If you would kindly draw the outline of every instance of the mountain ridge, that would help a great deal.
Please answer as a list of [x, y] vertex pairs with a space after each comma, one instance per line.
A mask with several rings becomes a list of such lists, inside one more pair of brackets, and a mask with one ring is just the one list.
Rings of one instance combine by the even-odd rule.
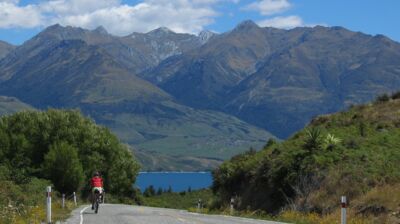
[[286, 138], [306, 124], [313, 116], [337, 111], [345, 108], [352, 104], [361, 103], [368, 101], [380, 94], [397, 90], [400, 86], [400, 69], [397, 65], [400, 59], [399, 44], [382, 35], [373, 36], [348, 30], [342, 27], [305, 27], [283, 30], [272, 28], [263, 28], [250, 21], [244, 21], [231, 31], [220, 35], [199, 48], [168, 59], [149, 71], [140, 76], [158, 85], [183, 103], [197, 108], [219, 110], [238, 117], [250, 123], [271, 131], [280, 138]]

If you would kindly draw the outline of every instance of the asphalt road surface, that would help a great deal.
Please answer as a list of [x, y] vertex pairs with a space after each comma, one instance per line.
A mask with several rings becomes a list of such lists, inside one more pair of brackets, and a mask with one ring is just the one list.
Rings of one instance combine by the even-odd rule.
[[156, 208], [136, 206], [109, 204], [100, 205], [99, 213], [95, 214], [90, 207], [82, 207], [73, 211], [71, 218], [66, 221], [67, 224], [283, 224], [277, 222], [265, 221], [218, 215], [207, 215], [192, 213], [186, 211], [170, 209]]

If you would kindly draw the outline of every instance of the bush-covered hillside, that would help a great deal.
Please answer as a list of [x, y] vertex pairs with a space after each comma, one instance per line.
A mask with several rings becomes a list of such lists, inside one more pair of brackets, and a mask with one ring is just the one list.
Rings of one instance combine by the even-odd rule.
[[[106, 128], [98, 126], [91, 120], [82, 116], [78, 111], [49, 110], [44, 112], [32, 111], [21, 112], [0, 118], [0, 211], [5, 212], [4, 208], [10, 205], [14, 207], [22, 206], [26, 208], [43, 202], [44, 185], [52, 184], [57, 192], [69, 194], [74, 191], [81, 192], [85, 195], [88, 191], [88, 181], [94, 171], [99, 170], [105, 178], [105, 187], [108, 193], [122, 197], [134, 195], [132, 187], [139, 169], [138, 164], [129, 150]], [[2, 186], [12, 186], [15, 192], [19, 189], [20, 193], [12, 193], [11, 188]], [[34, 198], [39, 194], [41, 198]]]
[[237, 207], [241, 209], [261, 209], [275, 214], [284, 208], [297, 210], [303, 212], [315, 212], [323, 214], [332, 212], [339, 207], [340, 195], [348, 196], [355, 212], [359, 214], [371, 213], [377, 215], [391, 211], [396, 214], [398, 207], [392, 204], [400, 204], [400, 195], [389, 201], [382, 199], [369, 200], [368, 197], [377, 196], [378, 189], [396, 189], [392, 187], [400, 182], [400, 94], [394, 94], [390, 97], [386, 96], [379, 97], [374, 103], [352, 107], [347, 111], [329, 115], [320, 116], [312, 120], [310, 124], [287, 140], [280, 143], [269, 141], [261, 152], [250, 151], [234, 157], [223, 164], [213, 172], [214, 183], [213, 190], [218, 195], [220, 202], [218, 206], [222, 206], [228, 202], [231, 197], [237, 198]]

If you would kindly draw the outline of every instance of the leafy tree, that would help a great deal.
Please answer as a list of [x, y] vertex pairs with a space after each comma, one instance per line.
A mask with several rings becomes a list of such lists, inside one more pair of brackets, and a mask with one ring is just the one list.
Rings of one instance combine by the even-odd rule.
[[400, 99], [400, 91], [396, 91], [398, 92], [393, 93], [391, 97], [393, 100], [398, 99]]
[[155, 195], [156, 193], [155, 189], [153, 185], [151, 185], [147, 187], [143, 193], [144, 196], [146, 197], [150, 197]]
[[69, 191], [83, 188], [83, 193], [87, 193], [89, 186], [85, 180], [89, 180], [94, 170], [100, 171], [105, 179], [105, 187], [109, 193], [119, 196], [134, 196], [133, 184], [139, 171], [139, 166], [132, 153], [126, 145], [121, 144], [117, 137], [110, 132], [107, 128], [96, 125], [93, 121], [83, 116], [78, 110], [57, 110], [52, 109], [45, 111], [29, 111], [21, 112], [8, 116], [0, 117], [0, 162], [3, 168], [8, 170], [7, 178], [18, 184], [25, 184], [29, 182], [31, 177], [48, 178], [54, 182], [57, 191]]
[[77, 149], [67, 143], [63, 142], [57, 142], [50, 146], [50, 150], [45, 156], [43, 167], [43, 170], [46, 175], [54, 184], [57, 190], [64, 193], [69, 193], [77, 191], [83, 181], [83, 169], [78, 157]]
[[263, 148], [267, 148], [277, 143], [275, 139], [271, 138], [267, 141], [267, 142]]
[[390, 100], [390, 96], [387, 94], [383, 94], [381, 95], [376, 98], [376, 102], [380, 103], [389, 101]]

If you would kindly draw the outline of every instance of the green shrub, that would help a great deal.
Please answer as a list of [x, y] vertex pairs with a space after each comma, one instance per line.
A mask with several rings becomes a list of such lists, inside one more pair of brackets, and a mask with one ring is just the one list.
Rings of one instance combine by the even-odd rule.
[[145, 189], [143, 193], [144, 196], [146, 197], [150, 197], [156, 195], [156, 192], [153, 185], [151, 185]]
[[376, 102], [380, 103], [382, 102], [386, 102], [390, 100], [392, 98], [387, 94], [383, 94], [381, 95], [376, 98]]
[[398, 99], [400, 99], [400, 91], [396, 91], [398, 92], [393, 93], [391, 97], [393, 100]]

